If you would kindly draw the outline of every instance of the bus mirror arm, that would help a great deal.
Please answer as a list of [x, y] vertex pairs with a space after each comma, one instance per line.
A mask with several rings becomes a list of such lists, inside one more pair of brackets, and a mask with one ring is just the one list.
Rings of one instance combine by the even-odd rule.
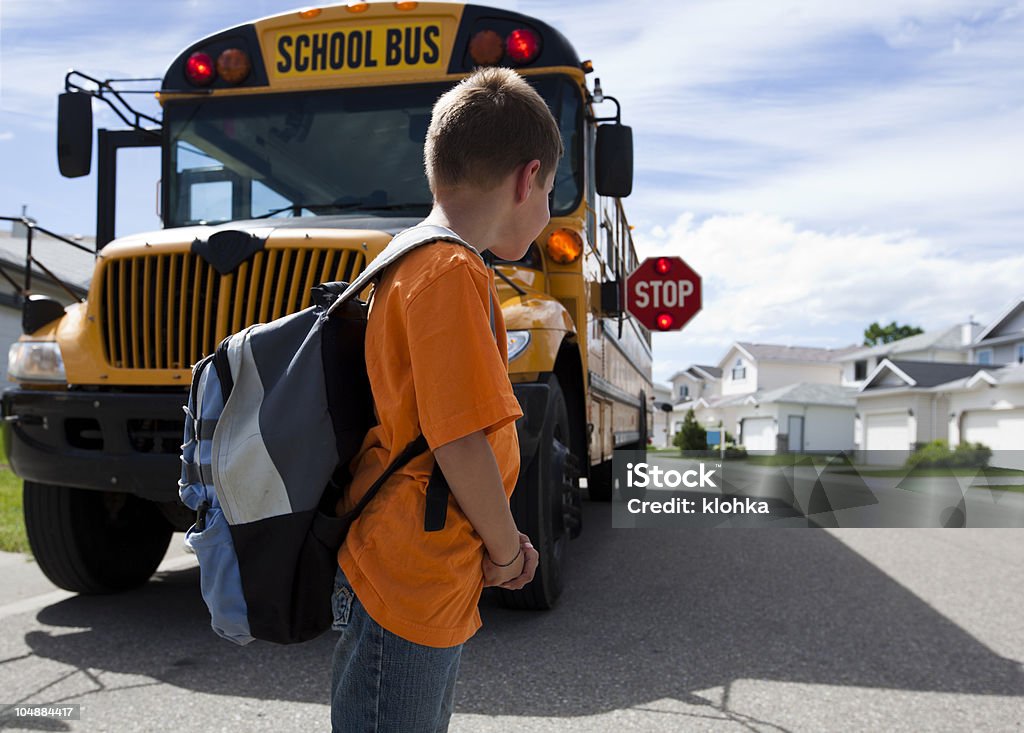
[[65, 92], [84, 93], [107, 104], [125, 124], [136, 130], [148, 132], [152, 130], [143, 126], [144, 122], [159, 126], [163, 125], [160, 120], [134, 109], [123, 96], [127, 94], [151, 94], [154, 90], [116, 88], [114, 84], [127, 84], [143, 82], [162, 82], [160, 78], [118, 79], [100, 80], [73, 69], [65, 75]]

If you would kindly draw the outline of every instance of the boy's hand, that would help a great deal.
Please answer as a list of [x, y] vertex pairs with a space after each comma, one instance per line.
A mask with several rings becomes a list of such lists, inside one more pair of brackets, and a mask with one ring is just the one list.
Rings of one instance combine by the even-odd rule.
[[530, 541], [527, 535], [519, 533], [521, 553], [515, 562], [507, 568], [496, 566], [485, 552], [483, 563], [484, 585], [501, 587], [508, 590], [519, 590], [527, 584], [532, 581], [539, 561], [539, 554]]

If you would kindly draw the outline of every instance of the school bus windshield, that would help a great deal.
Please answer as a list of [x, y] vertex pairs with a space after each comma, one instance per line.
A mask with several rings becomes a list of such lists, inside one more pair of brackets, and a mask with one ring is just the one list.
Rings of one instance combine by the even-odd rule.
[[[224, 98], [168, 104], [164, 112], [168, 144], [169, 226], [212, 223], [271, 216], [334, 215], [349, 212], [368, 212], [399, 216], [421, 215], [430, 210], [431, 197], [423, 170], [423, 143], [434, 102], [451, 84], [450, 82]], [[562, 130], [566, 153], [559, 166], [551, 202], [552, 216], [567, 213], [577, 207], [582, 190], [580, 158], [582, 108], [579, 88], [566, 77], [529, 78], [553, 111]]]

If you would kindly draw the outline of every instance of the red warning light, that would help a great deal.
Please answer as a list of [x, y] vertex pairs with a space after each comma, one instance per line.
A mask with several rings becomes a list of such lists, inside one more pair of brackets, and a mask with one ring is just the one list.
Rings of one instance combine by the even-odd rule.
[[674, 320], [671, 314], [664, 312], [658, 315], [656, 319], [656, 323], [659, 329], [663, 331], [670, 330], [674, 324]]
[[185, 71], [186, 76], [193, 85], [200, 86], [205, 86], [211, 83], [214, 77], [214, 63], [212, 59], [207, 53], [197, 52], [191, 55], [186, 62]]
[[665, 275], [669, 273], [672, 267], [671, 258], [661, 257], [656, 260], [655, 269], [658, 274]]
[[506, 37], [506, 50], [509, 57], [517, 64], [522, 65], [527, 64], [535, 60], [540, 53], [541, 39], [533, 30], [522, 28], [514, 30]]

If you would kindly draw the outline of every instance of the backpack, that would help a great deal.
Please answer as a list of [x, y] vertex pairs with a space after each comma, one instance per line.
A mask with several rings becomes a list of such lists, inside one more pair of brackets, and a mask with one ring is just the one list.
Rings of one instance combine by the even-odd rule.
[[[217, 349], [194, 366], [186, 413], [179, 494], [183, 503], [197, 512], [196, 522], [186, 533], [185, 542], [199, 558], [202, 596], [210, 612], [214, 632], [242, 646], [256, 639], [285, 644], [313, 639], [331, 627], [332, 616], [330, 600], [337, 568], [337, 554], [350, 525], [393, 472], [429, 448], [422, 434], [409, 444], [347, 515], [337, 518], [334, 507], [351, 480], [347, 466], [360, 448], [368, 430], [376, 423], [363, 352], [369, 304], [354, 297], [389, 266], [414, 248], [440, 239], [476, 250], [445, 227], [422, 225], [400, 232], [351, 284], [334, 282], [315, 286], [312, 307], [265, 324], [255, 324], [222, 340]], [[444, 527], [449, 489], [436, 463], [428, 485], [424, 530], [433, 532]]]

